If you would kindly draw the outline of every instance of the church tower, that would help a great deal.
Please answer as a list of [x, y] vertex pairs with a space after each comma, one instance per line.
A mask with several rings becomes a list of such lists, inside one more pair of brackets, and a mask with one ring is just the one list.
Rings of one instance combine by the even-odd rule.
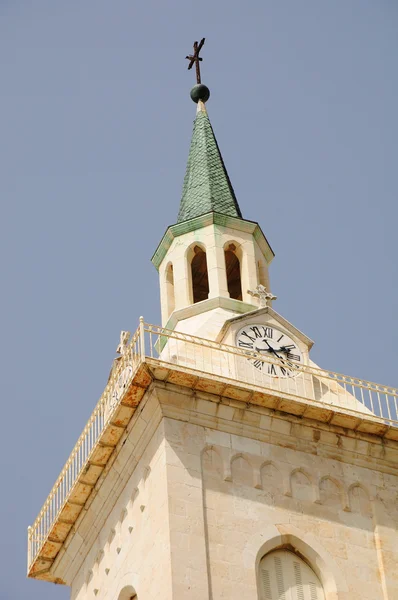
[[258, 223], [244, 220], [210, 122], [205, 103], [211, 92], [202, 84], [196, 84], [191, 93], [191, 97], [197, 104], [197, 108], [179, 212], [176, 224], [168, 228], [152, 259], [159, 272], [161, 297], [162, 325], [167, 328], [180, 330], [213, 339], [217, 332], [217, 325], [234, 315], [248, 313], [258, 306], [249, 291], [260, 285], [269, 288], [268, 267], [274, 255]]
[[141, 318], [135, 333], [122, 332], [108, 384], [32, 527], [28, 528], [28, 576], [71, 587], [71, 600], [223, 600], [393, 600], [398, 598], [398, 443], [397, 390], [319, 368], [309, 357], [313, 342], [274, 309], [268, 269], [274, 254], [258, 223], [244, 219], [207, 114], [208, 88], [201, 83], [199, 64], [203, 41], [195, 44], [188, 68], [196, 65], [197, 83], [190, 94], [197, 108], [177, 222], [168, 228], [151, 260], [159, 272], [162, 325], [149, 325]]

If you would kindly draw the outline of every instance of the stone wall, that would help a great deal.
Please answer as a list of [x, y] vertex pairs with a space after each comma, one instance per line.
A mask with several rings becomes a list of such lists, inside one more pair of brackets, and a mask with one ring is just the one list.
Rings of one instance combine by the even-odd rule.
[[398, 539], [397, 535], [398, 515], [398, 445], [394, 442], [253, 406], [207, 394], [199, 394], [176, 385], [155, 383], [151, 391], [152, 402], [157, 402], [163, 415], [161, 423], [86, 558], [73, 584], [72, 598], [81, 600], [94, 597], [115, 600], [126, 586], [132, 586], [140, 600], [148, 598], [257, 600], [259, 596], [257, 581], [257, 563], [268, 551], [281, 546], [293, 549], [309, 563], [322, 581], [327, 600], [392, 600], [398, 597]]
[[141, 402], [140, 408], [127, 438], [122, 445], [112, 466], [100, 489], [99, 495], [104, 499], [102, 506], [98, 511], [93, 501], [74, 536], [83, 537], [84, 543], [67, 572], [68, 580], [74, 572], [71, 593], [72, 600], [101, 599], [130, 600], [135, 590], [144, 598], [171, 598], [170, 541], [168, 513], [169, 503], [167, 490], [166, 449], [163, 420], [159, 422], [159, 403], [150, 390]]

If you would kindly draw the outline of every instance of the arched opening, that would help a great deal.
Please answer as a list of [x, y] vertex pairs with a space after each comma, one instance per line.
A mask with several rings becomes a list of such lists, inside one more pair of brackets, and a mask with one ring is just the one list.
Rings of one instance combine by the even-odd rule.
[[194, 256], [191, 261], [192, 289], [192, 297], [193, 303], [195, 303], [208, 299], [209, 293], [209, 285], [207, 265], [206, 253], [200, 246], [196, 245], [193, 249]]
[[238, 257], [236, 253], [237, 247], [231, 242], [225, 250], [225, 260], [227, 281], [228, 291], [231, 298], [238, 300], [242, 300], [242, 294], [241, 275], [240, 262]]
[[295, 600], [298, 598], [301, 600], [325, 600], [325, 595], [322, 584], [318, 577], [309, 565], [296, 553], [291, 549], [280, 549], [271, 552], [261, 559], [259, 566], [259, 598], [262, 600]]
[[324, 596], [321, 595], [321, 600], [336, 600], [341, 597], [349, 597], [349, 591], [344, 572], [330, 553], [325, 550], [319, 539], [310, 533], [305, 533], [300, 529], [288, 523], [281, 523], [277, 525], [271, 525], [261, 528], [259, 532], [251, 537], [245, 549], [246, 560], [252, 560], [255, 564], [255, 577], [259, 599], [264, 600], [265, 595], [262, 591], [260, 562], [276, 550], [288, 550], [303, 559], [305, 563], [311, 567], [321, 584]]
[[138, 600], [138, 596], [137, 596], [133, 587], [131, 586], [127, 586], [123, 588], [118, 597], [118, 600]]
[[175, 310], [175, 305], [174, 278], [173, 267], [172, 263], [169, 263], [166, 269], [165, 283], [166, 285], [166, 294], [167, 312], [167, 316], [170, 317], [171, 313]]

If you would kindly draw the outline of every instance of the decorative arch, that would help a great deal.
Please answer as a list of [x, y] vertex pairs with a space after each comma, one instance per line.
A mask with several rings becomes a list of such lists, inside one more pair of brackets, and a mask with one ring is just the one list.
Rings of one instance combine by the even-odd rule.
[[272, 491], [277, 489], [279, 493], [283, 494], [283, 477], [281, 472], [278, 468], [273, 461], [264, 461], [260, 467], [260, 478], [261, 488], [265, 491]]
[[349, 510], [352, 512], [356, 512], [360, 514], [365, 517], [372, 518], [372, 508], [370, 495], [366, 487], [362, 483], [356, 482], [351, 485], [348, 489], [348, 496]]
[[242, 453], [238, 453], [232, 457], [230, 462], [231, 476], [232, 482], [253, 487], [254, 481], [254, 470], [252, 465], [246, 456]]
[[315, 501], [314, 494], [313, 478], [304, 468], [300, 467], [293, 470], [290, 475], [289, 482], [289, 489], [286, 495], [295, 497], [300, 500], [307, 501]]
[[224, 251], [226, 274], [228, 291], [231, 299], [242, 300], [242, 288], [241, 273], [242, 251], [241, 247], [237, 242], [231, 241], [224, 244]]
[[165, 274], [165, 288], [166, 292], [165, 296], [166, 302], [166, 307], [167, 317], [170, 317], [171, 313], [175, 310], [175, 297], [174, 280], [174, 276], [173, 265], [170, 261], [166, 267]]
[[208, 299], [209, 295], [209, 283], [207, 261], [206, 250], [203, 244], [195, 243], [190, 246], [187, 251], [188, 270], [190, 285], [190, 299], [192, 304]]
[[248, 539], [243, 555], [244, 566], [253, 573], [253, 582], [248, 582], [258, 589], [258, 578], [260, 561], [265, 555], [280, 548], [289, 548], [299, 555], [314, 571], [322, 583], [325, 595], [325, 600], [339, 600], [348, 594], [348, 587], [343, 572], [334, 559], [319, 542], [317, 538], [311, 534], [305, 532], [290, 524], [278, 524], [268, 526]]
[[318, 490], [319, 495], [317, 501], [318, 502], [323, 505], [342, 505], [343, 509], [346, 509], [348, 503], [344, 489], [340, 481], [330, 475], [326, 475], [321, 477], [319, 481]]

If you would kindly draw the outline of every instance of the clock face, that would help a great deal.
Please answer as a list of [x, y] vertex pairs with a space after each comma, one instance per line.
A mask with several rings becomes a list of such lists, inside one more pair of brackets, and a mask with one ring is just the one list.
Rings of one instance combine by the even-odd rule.
[[294, 368], [295, 364], [303, 364], [303, 356], [296, 344], [289, 336], [272, 326], [261, 324], [254, 324], [248, 325], [239, 330], [236, 337], [236, 344], [238, 348], [245, 349], [256, 352], [265, 358], [273, 361], [273, 363], [264, 362], [257, 358], [248, 359], [257, 369], [274, 377], [290, 377], [299, 373]]

